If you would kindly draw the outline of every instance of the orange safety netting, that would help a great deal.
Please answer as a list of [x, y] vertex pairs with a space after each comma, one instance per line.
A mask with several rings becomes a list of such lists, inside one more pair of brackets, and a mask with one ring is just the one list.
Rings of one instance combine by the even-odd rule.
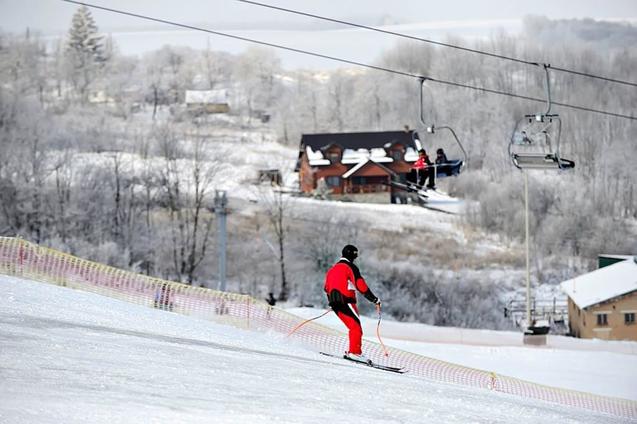
[[[168, 310], [178, 313], [253, 330], [272, 330], [287, 334], [302, 322], [302, 318], [270, 306], [265, 302], [243, 295], [190, 286], [125, 271], [79, 258], [14, 238], [0, 238], [0, 273], [44, 282], [96, 293], [136, 304]], [[364, 351], [372, 360], [406, 368], [410, 374], [436, 381], [483, 388], [504, 393], [577, 407], [627, 418], [637, 418], [637, 402], [547, 386], [443, 361], [389, 347], [389, 359], [385, 358], [381, 344], [364, 341]], [[292, 337], [320, 350], [328, 352], [344, 352], [347, 348], [347, 337], [339, 331], [311, 322], [292, 333]]]

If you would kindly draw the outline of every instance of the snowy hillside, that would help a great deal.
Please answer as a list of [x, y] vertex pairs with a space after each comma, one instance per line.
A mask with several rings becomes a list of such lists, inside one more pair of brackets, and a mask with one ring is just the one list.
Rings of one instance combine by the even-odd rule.
[[136, 306], [91, 294], [3, 276], [0, 280], [0, 336], [3, 340], [0, 352], [0, 421], [13, 423], [32, 422], [44, 423], [195, 422], [235, 423], [314, 423], [337, 422], [345, 417], [366, 423], [431, 422], [461, 423], [470, 422], [558, 422], [585, 423], [622, 422], [617, 417], [476, 389], [434, 383], [414, 376], [392, 374], [326, 358], [277, 334], [257, 334], [156, 310]]

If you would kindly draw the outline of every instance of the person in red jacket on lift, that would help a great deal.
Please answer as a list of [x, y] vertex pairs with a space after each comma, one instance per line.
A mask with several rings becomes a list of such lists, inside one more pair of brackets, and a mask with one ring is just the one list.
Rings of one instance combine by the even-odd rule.
[[422, 188], [428, 178], [429, 182], [427, 185], [427, 189], [435, 189], [435, 170], [433, 164], [426, 153], [424, 149], [418, 151], [419, 157], [415, 163], [413, 164], [412, 169], [415, 169], [417, 173], [417, 179], [416, 184]]
[[369, 363], [369, 359], [362, 354], [362, 328], [356, 302], [356, 291], [360, 292], [366, 299], [375, 304], [379, 310], [381, 303], [378, 297], [374, 295], [367, 285], [354, 261], [358, 256], [358, 249], [352, 245], [346, 245], [342, 251], [342, 258], [326, 272], [324, 289], [328, 299], [329, 305], [349, 330], [349, 350], [344, 354], [350, 359], [361, 362]]

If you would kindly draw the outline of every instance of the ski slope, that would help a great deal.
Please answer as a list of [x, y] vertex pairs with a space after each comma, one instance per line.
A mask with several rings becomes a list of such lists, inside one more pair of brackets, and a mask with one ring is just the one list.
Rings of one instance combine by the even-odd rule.
[[322, 356], [275, 333], [260, 334], [122, 302], [97, 295], [0, 275], [0, 383], [0, 423], [117, 423], [130, 422], [161, 423], [165, 422], [196, 423], [321, 423], [354, 420], [366, 423], [414, 423], [437, 422], [456, 423], [507, 422], [530, 423], [545, 422], [600, 423], [623, 422], [616, 417], [485, 390], [431, 382], [414, 376], [393, 374]]
[[[394, 322], [384, 318], [381, 326], [383, 341], [388, 346], [453, 363], [497, 373], [545, 385], [637, 401], [637, 343], [629, 341], [620, 342], [616, 341], [588, 340], [549, 335], [546, 346], [524, 346], [522, 332], [516, 332], [439, 327], [422, 324]], [[377, 342], [376, 333], [377, 319], [362, 317], [363, 332], [368, 340]], [[307, 318], [319, 316], [325, 310], [310, 308], [291, 308], [289, 312]], [[343, 325], [333, 313], [319, 319], [318, 323], [337, 329], [342, 329]]]

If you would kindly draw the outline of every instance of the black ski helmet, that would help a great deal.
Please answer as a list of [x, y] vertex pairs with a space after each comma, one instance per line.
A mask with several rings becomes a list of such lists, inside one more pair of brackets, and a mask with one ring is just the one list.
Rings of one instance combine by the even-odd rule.
[[358, 250], [356, 246], [351, 245], [347, 244], [342, 250], [342, 256], [352, 262], [358, 257]]

